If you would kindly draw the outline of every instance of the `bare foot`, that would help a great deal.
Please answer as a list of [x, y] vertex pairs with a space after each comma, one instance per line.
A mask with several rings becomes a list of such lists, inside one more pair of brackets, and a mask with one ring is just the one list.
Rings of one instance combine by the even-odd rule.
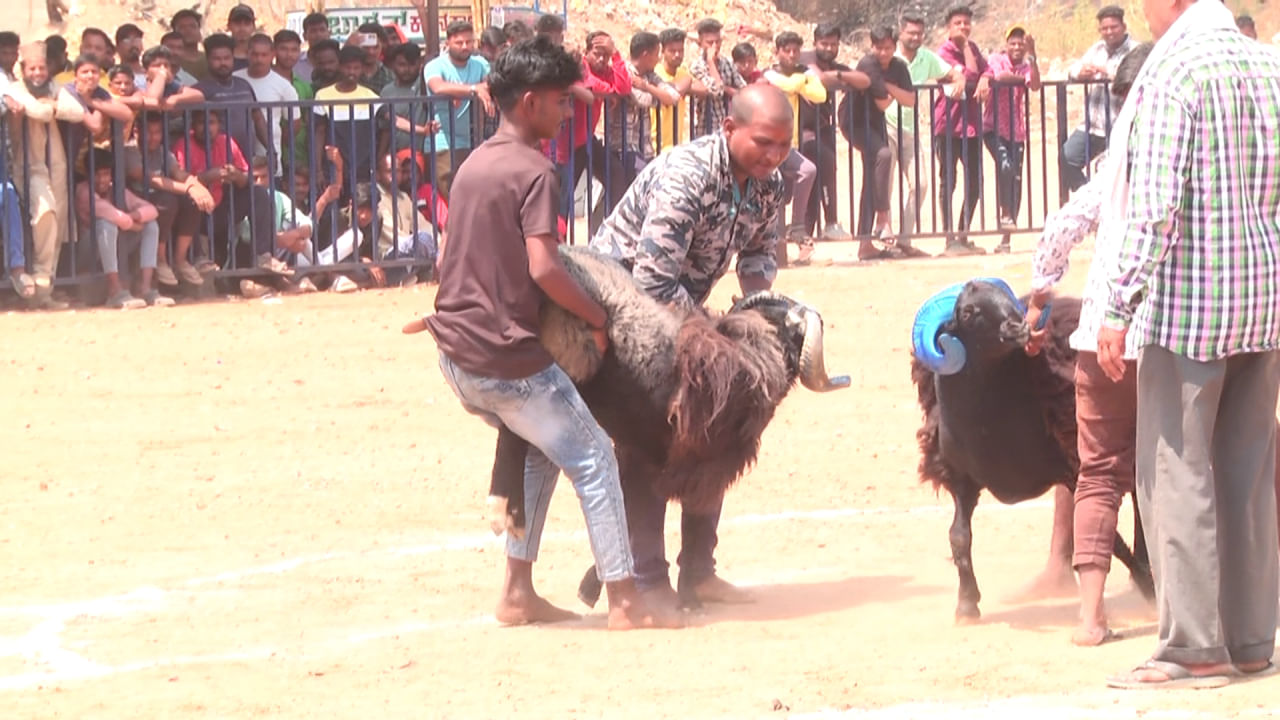
[[744, 604], [754, 603], [756, 599], [751, 593], [735, 586], [716, 575], [713, 575], [695, 587], [694, 590], [698, 599], [705, 603]]
[[1073, 644], [1083, 647], [1095, 647], [1111, 640], [1118, 639], [1119, 635], [1105, 625], [1082, 624], [1074, 629], [1072, 636]]
[[680, 628], [685, 626], [685, 617], [678, 607], [676, 595], [670, 587], [666, 586], [625, 598], [610, 608], [608, 619], [608, 627], [612, 630], [628, 630], [640, 628]]
[[1069, 565], [1062, 568], [1048, 568], [1044, 570], [1022, 589], [1011, 596], [1010, 602], [1022, 602], [1045, 599], [1075, 596], [1078, 592], [1075, 576]]
[[517, 625], [537, 623], [551, 623], [577, 619], [579, 616], [573, 612], [556, 607], [538, 595], [513, 594], [503, 598], [495, 611], [496, 620], [505, 625]]

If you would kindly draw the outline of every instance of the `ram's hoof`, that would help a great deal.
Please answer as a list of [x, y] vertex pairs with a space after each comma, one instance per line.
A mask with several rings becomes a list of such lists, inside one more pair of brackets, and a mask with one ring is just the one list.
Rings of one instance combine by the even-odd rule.
[[957, 608], [956, 612], [955, 621], [956, 625], [973, 625], [980, 623], [981, 614], [976, 604], [969, 605], [963, 604]]

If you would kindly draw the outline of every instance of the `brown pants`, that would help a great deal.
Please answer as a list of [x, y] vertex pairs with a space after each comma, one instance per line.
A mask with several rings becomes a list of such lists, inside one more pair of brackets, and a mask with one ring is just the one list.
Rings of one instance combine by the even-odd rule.
[[1136, 361], [1127, 361], [1121, 383], [1111, 382], [1098, 365], [1096, 353], [1082, 351], [1077, 354], [1075, 377], [1076, 406], [1080, 467], [1075, 495], [1073, 568], [1091, 565], [1110, 570], [1118, 513], [1123, 497], [1133, 489], [1135, 474], [1135, 443], [1137, 424]]
[[[1134, 487], [1136, 455], [1137, 401], [1136, 361], [1127, 361], [1124, 378], [1118, 384], [1107, 378], [1098, 365], [1096, 353], [1081, 351], [1077, 356], [1075, 376], [1080, 469], [1074, 498], [1073, 567], [1093, 565], [1109, 571], [1111, 562], [1119, 508], [1123, 499]], [[1280, 447], [1277, 448], [1276, 496], [1280, 499]], [[1280, 503], [1276, 515], [1280, 523]]]

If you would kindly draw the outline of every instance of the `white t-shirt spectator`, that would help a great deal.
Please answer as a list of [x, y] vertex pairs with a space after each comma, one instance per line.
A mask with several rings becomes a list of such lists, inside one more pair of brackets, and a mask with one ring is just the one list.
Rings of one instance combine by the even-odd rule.
[[[258, 78], [251, 77], [247, 69], [234, 71], [233, 76], [243, 79], [250, 84], [259, 103], [270, 103], [286, 101], [295, 102], [299, 100], [297, 92], [291, 82], [273, 71], [268, 71], [265, 76]], [[294, 107], [291, 117], [288, 109], [279, 107], [268, 108], [264, 107], [260, 109], [268, 121], [276, 160], [277, 175], [283, 157], [281, 153], [282, 125], [290, 117], [296, 120], [299, 116], [299, 110]], [[253, 152], [253, 156], [267, 156], [267, 150], [255, 137]]]

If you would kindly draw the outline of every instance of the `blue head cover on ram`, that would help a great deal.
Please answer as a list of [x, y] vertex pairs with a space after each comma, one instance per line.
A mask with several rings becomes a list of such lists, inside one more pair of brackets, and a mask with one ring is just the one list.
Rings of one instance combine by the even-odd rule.
[[[945, 375], [955, 374], [963, 368], [967, 357], [965, 345], [953, 334], [945, 331], [943, 326], [958, 321], [964, 306], [958, 302], [966, 290], [985, 287], [990, 291], [997, 290], [1007, 298], [1020, 317], [1026, 314], [1025, 304], [1004, 280], [997, 278], [978, 278], [966, 283], [959, 283], [949, 286], [938, 292], [924, 302], [917, 312], [912, 326], [912, 349], [914, 356], [933, 372]], [[1043, 328], [1050, 316], [1051, 304], [1046, 307], [1037, 324], [1036, 330]]]
[[[993, 278], [980, 278], [943, 288], [923, 303], [913, 321], [911, 373], [924, 419], [916, 435], [920, 450], [919, 472], [921, 479], [951, 493], [956, 505], [949, 536], [960, 583], [956, 617], [965, 621], [978, 619], [980, 596], [971, 558], [971, 518], [980, 493], [985, 490], [1002, 503], [1018, 503], [1041, 495], [1057, 484], [1073, 488], [1079, 467], [1074, 384], [1076, 352], [1068, 341], [1079, 322], [1080, 300], [1060, 296], [1041, 352], [1031, 356], [1024, 350], [1033, 330], [1026, 323], [1026, 300], [1019, 298], [1005, 281]], [[1144, 592], [1151, 590], [1149, 568], [1116, 536], [1116, 555], [1130, 567]]]

